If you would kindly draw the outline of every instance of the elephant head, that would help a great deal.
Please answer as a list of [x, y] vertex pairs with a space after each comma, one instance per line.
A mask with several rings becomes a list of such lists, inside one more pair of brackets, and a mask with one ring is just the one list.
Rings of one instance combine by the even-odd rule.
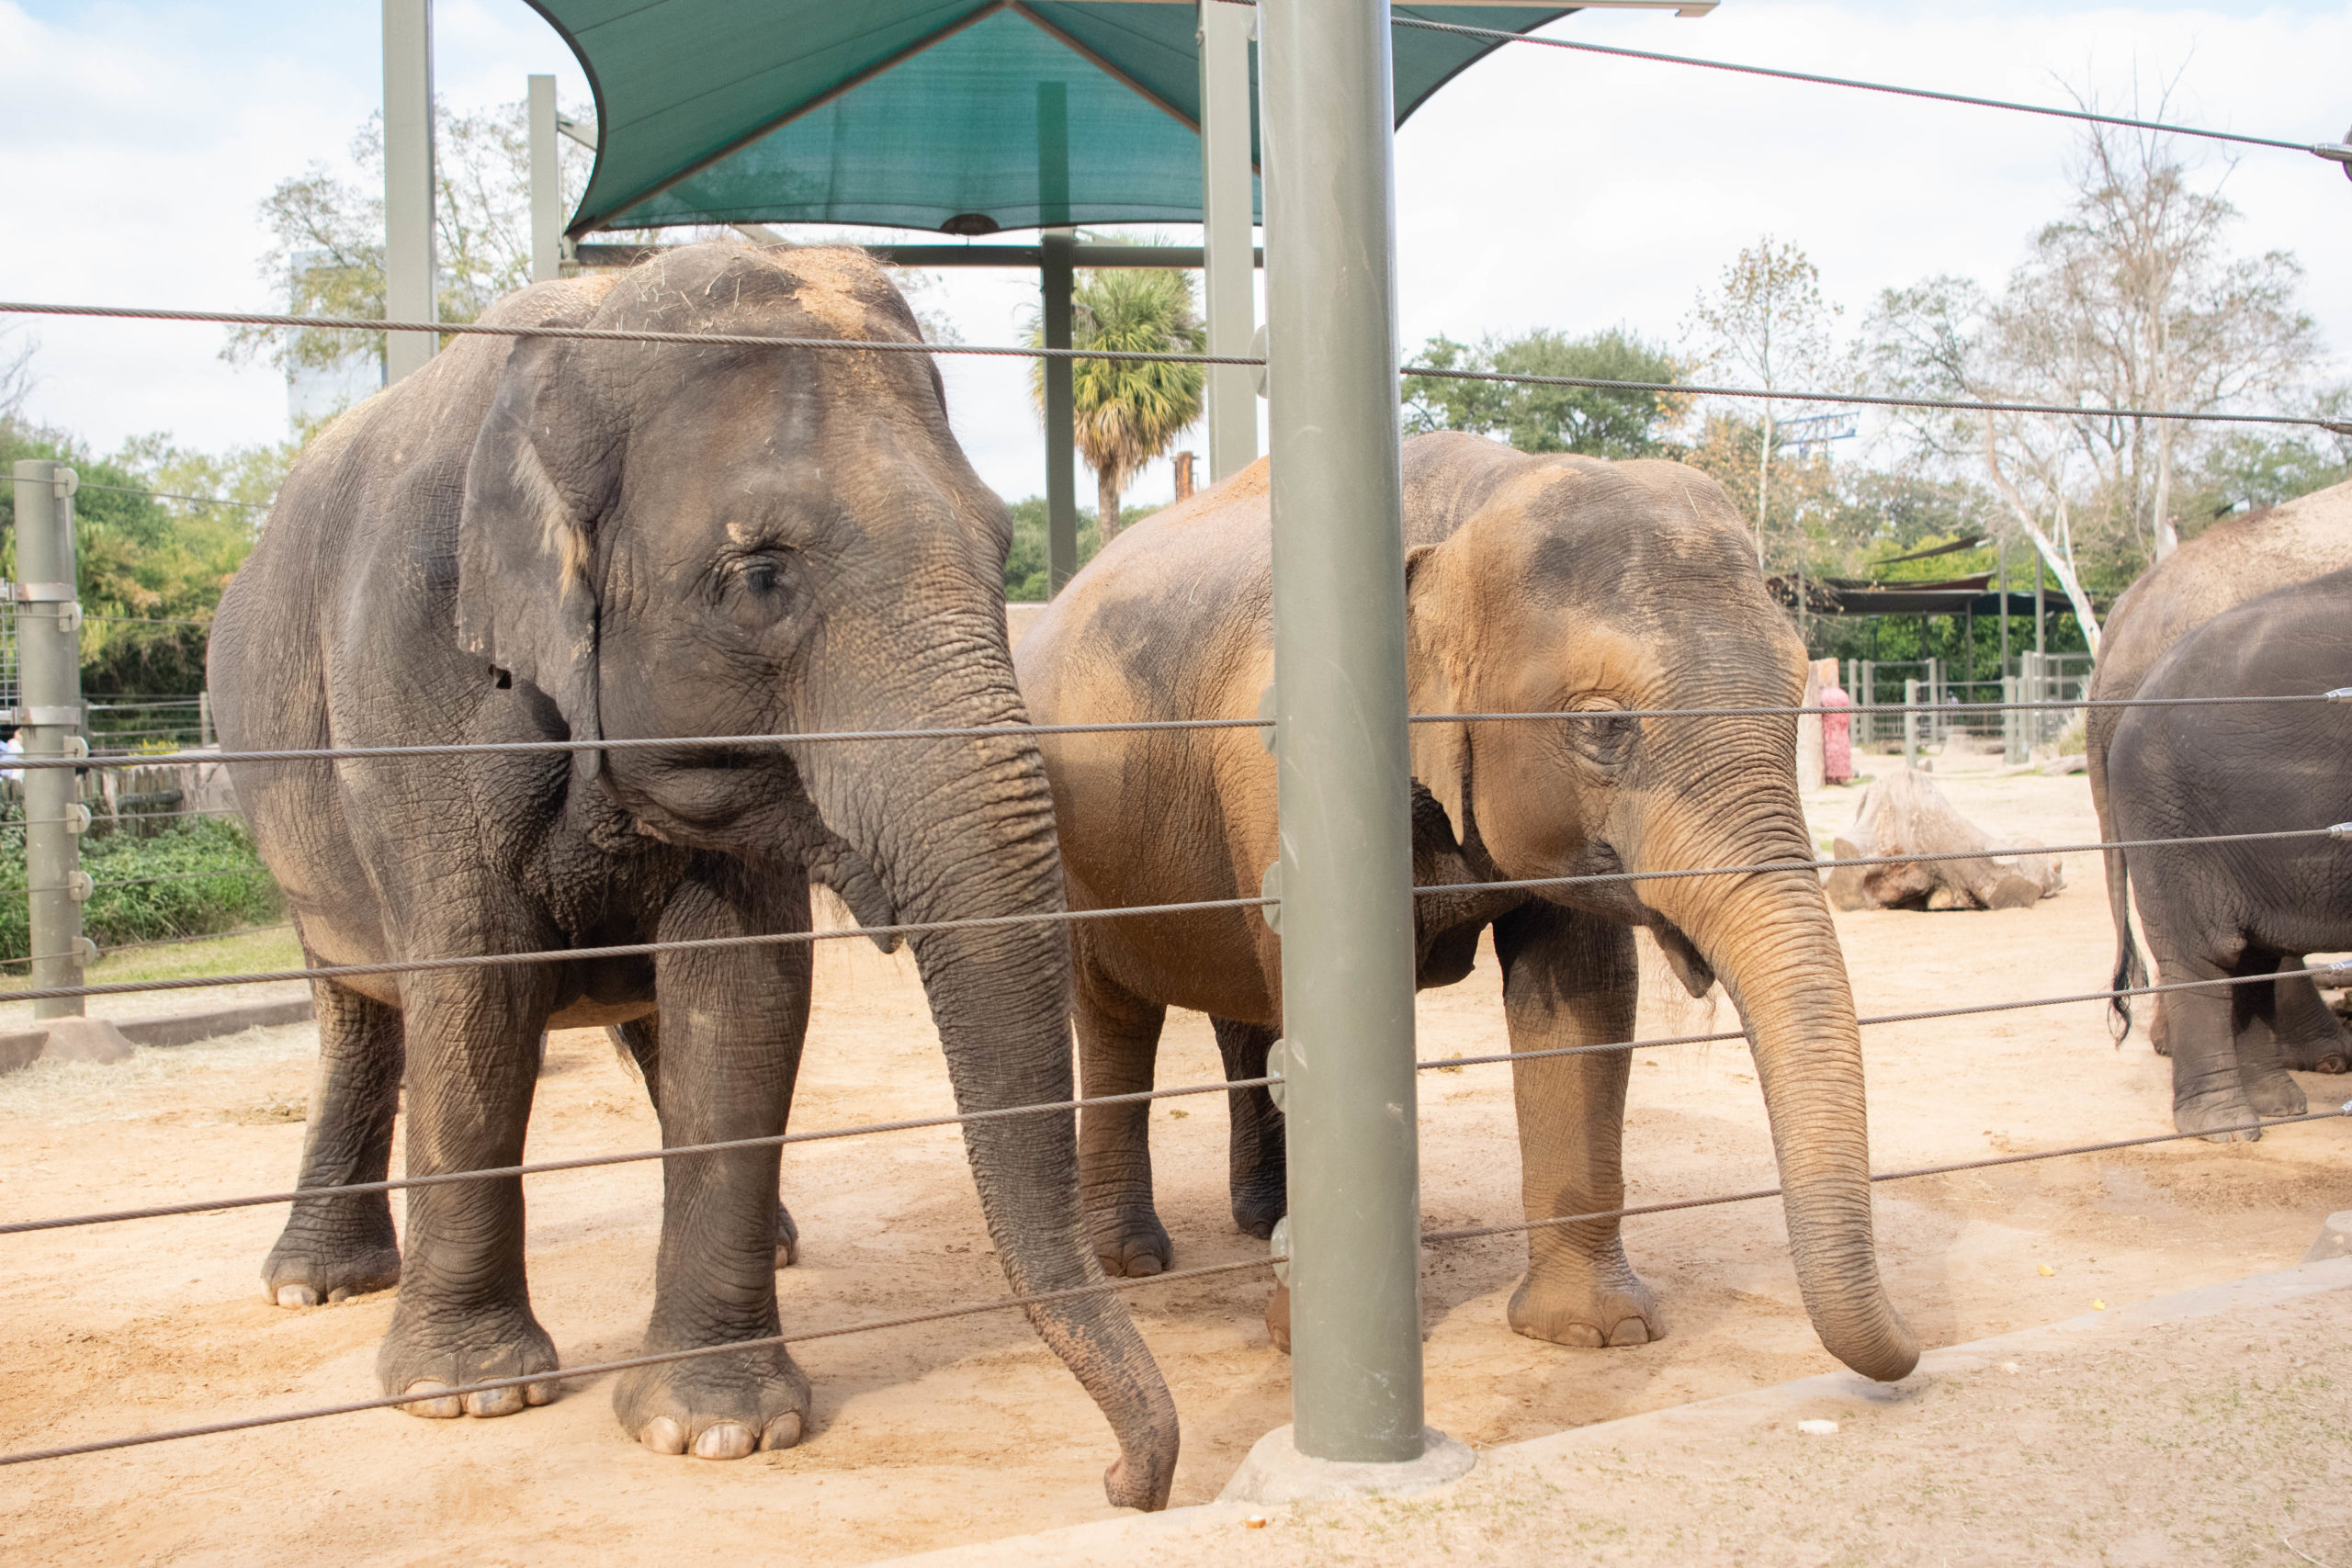
[[1770, 864], [1782, 869], [1562, 886], [1543, 896], [1651, 928], [1694, 995], [1720, 976], [1747, 1025], [1772, 1129], [1803, 1298], [1825, 1346], [1852, 1369], [1885, 1380], [1908, 1373], [1918, 1348], [1880, 1281], [1873, 1247], [1861, 1056], [1852, 999], [1796, 791], [1793, 718], [1785, 713], [1632, 717], [1636, 709], [1792, 707], [1802, 694], [1804, 649], [1761, 579], [1744, 523], [1719, 485], [1682, 464], [1566, 458], [1506, 480], [1448, 537], [1408, 557], [1408, 669], [1416, 714], [1560, 713], [1560, 719], [1413, 725], [1414, 773], [1434, 796], [1475, 867], [1510, 879]]
[[[1026, 720], [1007, 648], [1001, 582], [1011, 523], [952, 437], [937, 371], [922, 352], [522, 340], [512, 351], [469, 466], [457, 552], [459, 631], [492, 679], [535, 687], [572, 738], [604, 741], [1020, 725]], [[865, 925], [1056, 913], [1064, 906], [1050, 796], [1037, 749], [1023, 733], [991, 737], [586, 750], [571, 769], [569, 808], [598, 825], [765, 866], [788, 864], [837, 889]], [[919, 344], [917, 323], [880, 268], [854, 249], [766, 250], [716, 244], [683, 250], [581, 299], [578, 325]], [[977, 1111], [1070, 1099], [1068, 937], [1057, 922], [913, 934], [911, 941], [963, 1109]], [[994, 1243], [1017, 1292], [1053, 1292], [1100, 1280], [1079, 1211], [1072, 1117], [1066, 1113], [975, 1122], [964, 1134]], [[1164, 1504], [1177, 1449], [1173, 1403], [1122, 1304], [1097, 1293], [1033, 1310], [1033, 1322], [1104, 1407], [1123, 1447], [1110, 1483], [1114, 1502]]]

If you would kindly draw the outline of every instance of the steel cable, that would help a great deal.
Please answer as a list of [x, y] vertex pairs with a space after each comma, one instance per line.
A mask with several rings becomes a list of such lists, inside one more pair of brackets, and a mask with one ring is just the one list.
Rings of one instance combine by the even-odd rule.
[[[199, 750], [115, 757], [8, 756], [0, 760], [0, 769], [129, 768], [410, 757], [625, 751], [672, 749], [741, 749], [796, 744], [1275, 728], [1278, 721], [1265, 717], [1116, 721], [780, 733], [282, 749], [233, 751]], [[1408, 715], [1408, 724], [1583, 721], [1693, 717], [1910, 715], [1939, 721], [1972, 714], [2102, 709], [2352, 703], [2352, 686], [2324, 692], [2228, 696], [2051, 699], [1934, 705], [1769, 705], [1661, 708], [1604, 708]]]
[[[483, 1179], [510, 1178], [867, 1135], [1269, 1087], [1283, 1080], [1277, 1074], [1211, 1083], [732, 1140], [381, 1180], [0, 1224], [0, 1235], [262, 1206], [309, 1199], [360, 1195]], [[1857, 1018], [1859, 1028], [2195, 989], [2223, 988], [2297, 977], [2345, 976], [2352, 972], [2352, 962], [2259, 975], [2160, 984]], [[1534, 1051], [1419, 1060], [1414, 1066], [1419, 1072], [1742, 1040], [1744, 1029], [1690, 1035], [1548, 1048]]]
[[[207, 323], [333, 331], [397, 332], [723, 347], [797, 348], [976, 356], [1259, 367], [1268, 362], [1261, 356], [998, 345], [940, 344], [858, 339], [780, 337], [757, 334], [679, 333], [532, 324], [464, 323], [0, 300], [0, 313]], [[2015, 401], [1936, 399], [1822, 390], [1789, 390], [1462, 370], [1423, 366], [1402, 366], [1396, 374], [1524, 385], [1573, 387], [1591, 389], [1988, 412], [2025, 412], [2069, 417], [2304, 426], [2352, 434], [2352, 423], [2315, 416], [2074, 406]]]
[[[1278, 906], [1281, 898], [1263, 896], [1150, 905], [720, 937], [335, 965], [238, 975], [0, 991], [0, 1003], [227, 986], [650, 955], [662, 952], [797, 944], [821, 941], [1129, 917], [1207, 912]], [[1518, 880], [1416, 886], [1411, 891], [1418, 897], [1611, 883], [1620, 883], [1973, 859], [2029, 858], [2110, 849], [2324, 837], [2352, 841], [2352, 822], [2325, 828], [2052, 846], [2034, 846], [1766, 863], [1672, 870], [1593, 873]]]
[[[1392, 15], [1393, 26], [1654, 62], [1669, 63], [1812, 85], [1830, 85], [1912, 98], [2116, 126], [2166, 134], [2311, 153], [2331, 161], [2352, 164], [2352, 146], [2287, 140], [2185, 126], [2078, 108], [2067, 108], [1660, 52]], [[1232, 0], [1236, 3], [1254, 4], [1254, 0]]]
[[[1183, 1282], [1272, 1267], [1279, 1258], [1266, 1257], [1128, 1278], [796, 1334], [784, 1334], [405, 1393], [334, 1404], [0, 1455], [0, 1467], [95, 1453], [502, 1390], [572, 1381], [649, 1366], [962, 1318], [983, 1314], [1044, 1305], [1147, 1285]], [[1872, 1184], [2110, 1151], [2189, 1138], [2265, 1130], [2346, 1116], [2352, 1108], [2253, 1122], [2200, 1133], [2173, 1133], [1872, 1174]], [[1772, 1188], [1496, 1225], [1423, 1232], [1424, 1247], [1600, 1220], [1628, 1218], [1769, 1199], [1782, 1191]]]

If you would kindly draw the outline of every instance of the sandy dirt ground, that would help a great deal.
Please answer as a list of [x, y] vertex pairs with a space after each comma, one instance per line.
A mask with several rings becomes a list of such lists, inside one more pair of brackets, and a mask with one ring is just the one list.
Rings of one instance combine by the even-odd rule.
[[[601, 1381], [574, 1384], [558, 1404], [502, 1421], [430, 1422], [386, 1411], [0, 1471], [0, 1544], [10, 1562], [667, 1562], [746, 1555], [843, 1564], [1105, 1517], [1099, 1476], [1114, 1450], [1100, 1416], [1016, 1315], [818, 1341], [798, 1353], [816, 1387], [812, 1431], [799, 1449], [728, 1465], [652, 1456], [620, 1434]], [[2328, 1212], [2352, 1207], [2352, 1122], [2321, 1122], [2237, 1145], [2187, 1144], [1882, 1186], [1880, 1250], [1894, 1297], [1929, 1346], [1969, 1340], [2295, 1262]], [[256, 1274], [282, 1213], [256, 1209], [0, 1238], [0, 1451], [373, 1395], [372, 1359], [390, 1295], [295, 1313], [265, 1303]], [[1777, 1205], [1754, 1202], [1630, 1221], [1628, 1248], [1663, 1303], [1670, 1336], [1642, 1348], [1573, 1351], [1512, 1336], [1503, 1316], [1523, 1253], [1510, 1236], [1431, 1249], [1424, 1279], [1430, 1419], [1462, 1439], [1490, 1446], [1829, 1370], [1801, 1309]], [[112, 1067], [43, 1064], [0, 1080], [0, 1216], [14, 1218], [279, 1189], [294, 1172], [314, 1043], [306, 1025], [160, 1052]], [[2137, 1036], [2118, 1049], [2093, 1002], [1865, 1031], [1874, 1159], [1883, 1169], [2169, 1130], [2168, 1067]], [[803, 1231], [802, 1262], [779, 1279], [787, 1327], [812, 1327], [955, 1305], [1003, 1292], [952, 1127], [788, 1149], [785, 1189]], [[2030, 911], [1839, 916], [1839, 930], [1865, 1014], [2097, 988], [2110, 942], [2097, 857], [2075, 855], [2065, 891]], [[1176, 1503], [1213, 1497], [1259, 1435], [1287, 1419], [1287, 1369], [1261, 1325], [1268, 1280], [1254, 1273], [1128, 1292], [1184, 1420]], [[534, 1179], [528, 1235], [535, 1305], [568, 1364], [636, 1351], [650, 1299], [661, 1178], [651, 1163]], [[797, 1130], [947, 1111], [944, 1074], [912, 966], [857, 941], [823, 943]], [[1773, 1161], [1751, 1065], [1738, 1043], [1643, 1052], [1634, 1069], [1627, 1152], [1634, 1203], [1770, 1185]], [[1515, 1219], [1518, 1183], [1507, 1072], [1473, 1066], [1422, 1077], [1425, 1222], [1442, 1228]], [[658, 1143], [644, 1096], [597, 1032], [556, 1035], [534, 1113], [530, 1155], [544, 1159]], [[1221, 1099], [1165, 1101], [1153, 1116], [1161, 1204], [1183, 1266], [1263, 1256], [1227, 1218]], [[2097, 837], [2083, 780], [1954, 772], [1938, 777], [1961, 808], [1998, 836], [2058, 843]], [[1506, 1048], [1491, 956], [1467, 982], [1419, 999], [1424, 1057]], [[1661, 971], [1645, 978], [1644, 1034], [1730, 1027], [1731, 1012], [1681, 998]], [[1162, 1050], [1161, 1083], [1211, 1081], [1217, 1066], [1205, 1020], [1177, 1016]], [[1809, 802], [1822, 839], [1851, 819], [1852, 790]], [[2344, 1100], [2352, 1079], [2309, 1077], [2315, 1105]], [[2069, 1440], [2143, 1442], [2117, 1423]]]

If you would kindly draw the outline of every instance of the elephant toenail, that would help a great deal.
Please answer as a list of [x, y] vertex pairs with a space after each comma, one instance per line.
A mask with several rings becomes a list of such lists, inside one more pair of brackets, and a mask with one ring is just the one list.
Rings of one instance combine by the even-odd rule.
[[1629, 1318], [1619, 1323], [1610, 1335], [1608, 1344], [1612, 1347], [1625, 1347], [1645, 1345], [1650, 1342], [1650, 1336], [1644, 1321], [1638, 1318]]
[[292, 1283], [277, 1286], [275, 1295], [276, 1305], [287, 1308], [311, 1307], [320, 1304], [319, 1293], [308, 1284]]
[[798, 1413], [786, 1413], [769, 1423], [763, 1436], [761, 1447], [767, 1450], [780, 1450], [796, 1447], [802, 1438], [804, 1427], [803, 1418]]
[[693, 1446], [693, 1455], [699, 1459], [726, 1461], [741, 1459], [755, 1450], [756, 1444], [752, 1429], [741, 1423], [722, 1422], [707, 1428], [698, 1436]]
[[523, 1390], [518, 1386], [481, 1391], [465, 1395], [464, 1403], [467, 1413], [475, 1417], [497, 1417], [519, 1413], [526, 1405]]
[[533, 1406], [543, 1406], [552, 1402], [555, 1396], [555, 1385], [551, 1382], [535, 1382], [525, 1386], [523, 1391], [526, 1404]]
[[[417, 1399], [400, 1407], [413, 1416], [439, 1419], [456, 1418], [463, 1413], [462, 1402], [458, 1396], [449, 1395], [444, 1397]], [[448, 1388], [448, 1384], [440, 1381], [427, 1379], [413, 1382], [402, 1392], [407, 1394], [431, 1394]]]
[[664, 1416], [655, 1418], [645, 1426], [639, 1435], [640, 1443], [654, 1452], [668, 1455], [681, 1455], [686, 1450], [686, 1441], [684, 1429], [674, 1419]]
[[1127, 1258], [1125, 1265], [1125, 1272], [1128, 1277], [1147, 1277], [1158, 1275], [1163, 1271], [1164, 1266], [1160, 1259], [1156, 1257], [1148, 1254]]

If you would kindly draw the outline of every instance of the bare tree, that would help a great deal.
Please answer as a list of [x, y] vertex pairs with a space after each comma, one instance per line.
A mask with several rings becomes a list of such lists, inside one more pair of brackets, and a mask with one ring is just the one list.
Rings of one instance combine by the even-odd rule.
[[28, 333], [11, 348], [5, 340], [20, 335], [13, 330], [0, 333], [0, 430], [17, 424], [36, 378], [32, 374], [31, 362], [40, 344]]
[[[1831, 324], [1840, 309], [1823, 300], [1816, 267], [1794, 243], [1777, 244], [1769, 234], [1726, 266], [1714, 290], [1700, 295], [1685, 325], [1685, 335], [1694, 341], [1701, 367], [1728, 371], [1768, 392], [1802, 385], [1826, 385], [1832, 371]], [[1777, 443], [1777, 412], [1772, 400], [1761, 400], [1762, 434], [1758, 472], [1757, 551], [1759, 569], [1765, 565], [1773, 449]]]
[[2076, 194], [2065, 217], [2035, 233], [2027, 257], [1995, 297], [1966, 279], [1946, 276], [1883, 294], [1869, 325], [1870, 357], [1882, 388], [1899, 394], [2148, 411], [2135, 415], [1923, 414], [1901, 419], [1922, 454], [1983, 470], [2064, 589], [2094, 651], [2099, 635], [2082, 581], [2085, 547], [2128, 576], [2177, 543], [2174, 504], [2177, 473], [2216, 440], [2210, 429], [2157, 415], [2294, 401], [2318, 352], [2314, 323], [2295, 304], [2302, 269], [2284, 252], [2233, 258], [2224, 245], [2235, 211], [2215, 190], [2199, 187], [2165, 137], [2097, 126], [2086, 133], [2074, 169]]

